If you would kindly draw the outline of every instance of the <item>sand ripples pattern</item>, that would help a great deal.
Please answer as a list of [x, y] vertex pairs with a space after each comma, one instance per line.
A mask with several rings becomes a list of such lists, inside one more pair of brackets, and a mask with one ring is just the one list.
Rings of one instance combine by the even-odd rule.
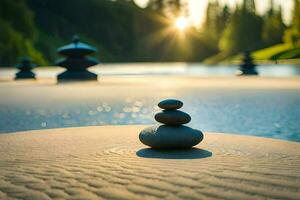
[[117, 126], [115, 127], [93, 127], [36, 131], [30, 133], [6, 134], [0, 136], [0, 199], [37, 199], [41, 200], [46, 199], [300, 199], [300, 155], [299, 150], [300, 144], [296, 143], [259, 138], [207, 133], [204, 142], [190, 151], [152, 151], [138, 142], [138, 133], [144, 126]]

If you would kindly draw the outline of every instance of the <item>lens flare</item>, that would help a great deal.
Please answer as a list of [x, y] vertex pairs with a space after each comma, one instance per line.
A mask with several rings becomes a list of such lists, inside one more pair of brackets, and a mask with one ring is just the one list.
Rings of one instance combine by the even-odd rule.
[[178, 17], [175, 21], [175, 26], [178, 30], [183, 31], [187, 28], [189, 24], [188, 23], [188, 19], [185, 17]]

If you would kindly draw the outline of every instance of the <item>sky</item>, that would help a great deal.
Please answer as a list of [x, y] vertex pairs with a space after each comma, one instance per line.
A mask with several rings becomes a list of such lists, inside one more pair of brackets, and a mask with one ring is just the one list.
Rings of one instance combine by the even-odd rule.
[[[189, 13], [189, 18], [191, 22], [192, 23], [196, 25], [201, 25], [203, 21], [205, 18], [205, 13], [207, 5], [208, 1], [210, 0], [182, 0], [188, 3]], [[283, 17], [285, 22], [288, 23], [290, 22], [293, 6], [293, 0], [274, 0], [274, 4], [282, 6], [283, 12]], [[269, 7], [270, 6], [269, 2], [271, 1], [267, 0], [256, 0], [256, 5], [257, 9], [260, 14], [265, 12]], [[242, 0], [219, 0], [221, 3], [226, 4], [233, 8], [238, 3], [242, 2]], [[148, 0], [134, 0], [139, 6], [144, 7], [147, 5]]]

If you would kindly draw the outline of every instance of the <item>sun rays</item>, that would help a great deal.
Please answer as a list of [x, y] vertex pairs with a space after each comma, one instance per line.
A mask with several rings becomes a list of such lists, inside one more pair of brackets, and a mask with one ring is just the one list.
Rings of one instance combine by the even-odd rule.
[[180, 31], [181, 31], [181, 32], [186, 30], [187, 27], [188, 29], [189, 23], [189, 22], [187, 18], [185, 17], [181, 17], [183, 16], [176, 18], [174, 22], [175, 27]]

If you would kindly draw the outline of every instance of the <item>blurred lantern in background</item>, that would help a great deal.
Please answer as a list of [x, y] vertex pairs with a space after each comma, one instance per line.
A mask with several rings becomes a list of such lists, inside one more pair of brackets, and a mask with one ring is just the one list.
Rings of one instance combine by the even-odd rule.
[[61, 55], [65, 57], [65, 58], [60, 59], [55, 63], [59, 66], [63, 67], [67, 69], [66, 71], [58, 75], [58, 81], [87, 80], [97, 80], [97, 75], [87, 70], [88, 67], [98, 64], [100, 62], [95, 58], [87, 56], [94, 53], [98, 50], [97, 49], [87, 44], [83, 43], [79, 41], [79, 38], [76, 34], [73, 38], [73, 42], [72, 43], [62, 47], [57, 50], [57, 52]]
[[21, 79], [35, 79], [35, 73], [32, 72], [32, 70], [36, 65], [32, 63], [32, 61], [30, 57], [28, 56], [23, 56], [21, 59], [21, 63], [16, 66], [19, 70], [19, 72], [17, 72], [15, 78], [16, 80]]

